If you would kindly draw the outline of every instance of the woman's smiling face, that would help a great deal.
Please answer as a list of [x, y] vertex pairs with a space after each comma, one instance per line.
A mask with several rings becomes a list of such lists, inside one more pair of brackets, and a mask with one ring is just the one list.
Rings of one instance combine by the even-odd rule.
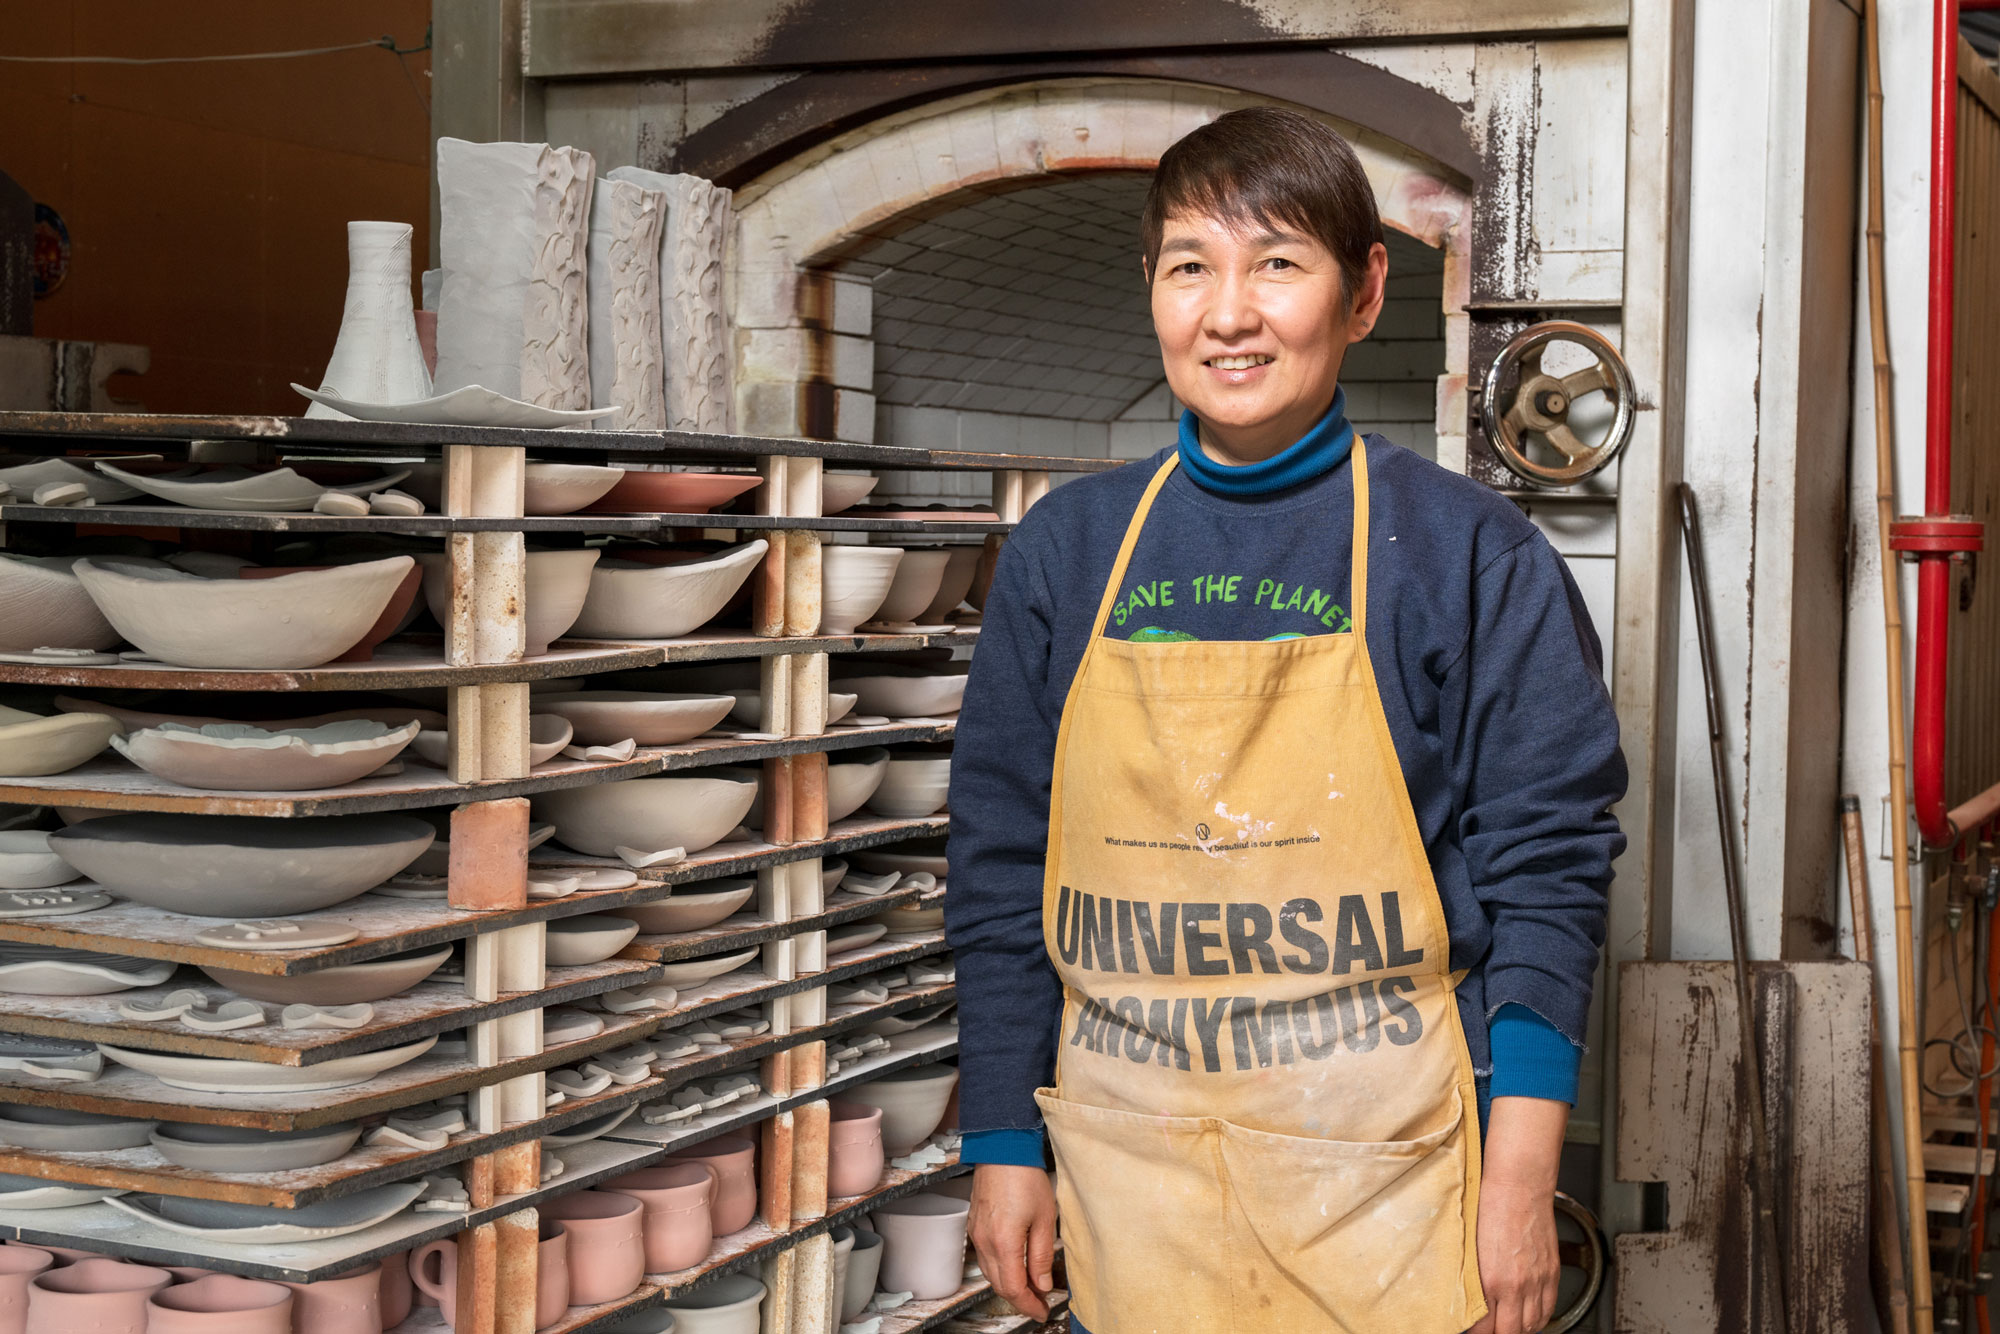
[[1359, 291], [1347, 300], [1340, 266], [1323, 244], [1277, 223], [1233, 222], [1212, 216], [1169, 214], [1151, 284], [1152, 313], [1170, 389], [1201, 420], [1203, 449], [1223, 463], [1241, 464], [1271, 456], [1297, 440], [1318, 421], [1333, 397], [1347, 347], [1369, 334], [1382, 306], [1387, 250], [1373, 246]]

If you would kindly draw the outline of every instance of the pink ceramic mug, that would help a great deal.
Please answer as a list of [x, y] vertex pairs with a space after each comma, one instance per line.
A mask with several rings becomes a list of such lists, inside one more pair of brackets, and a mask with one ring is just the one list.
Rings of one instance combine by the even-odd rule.
[[834, 1198], [855, 1197], [874, 1190], [881, 1181], [886, 1164], [881, 1132], [883, 1113], [880, 1108], [865, 1104], [836, 1101], [830, 1104], [828, 1194]]
[[63, 1268], [47, 1270], [30, 1282], [28, 1328], [36, 1334], [144, 1334], [147, 1327], [149, 1298], [172, 1282], [172, 1275], [162, 1269], [102, 1258], [82, 1260]]
[[568, 1265], [570, 1300], [577, 1305], [594, 1305], [623, 1298], [637, 1288], [645, 1276], [642, 1204], [632, 1196], [588, 1190], [553, 1199], [539, 1207], [543, 1218], [561, 1221], [568, 1238]]
[[757, 1185], [755, 1169], [756, 1140], [738, 1136], [720, 1136], [692, 1149], [669, 1155], [668, 1162], [704, 1162], [716, 1172], [717, 1181], [716, 1192], [711, 1202], [714, 1234], [720, 1238], [748, 1226], [755, 1219], [757, 1203]]
[[[544, 1219], [538, 1249], [535, 1328], [540, 1330], [560, 1321], [567, 1311], [571, 1298], [568, 1266], [570, 1246], [561, 1224]], [[457, 1285], [457, 1246], [452, 1238], [427, 1243], [410, 1253], [408, 1267], [411, 1282], [440, 1308], [447, 1325], [455, 1324]], [[432, 1277], [431, 1257], [437, 1256], [436, 1277]]]
[[413, 1306], [415, 1290], [408, 1271], [408, 1252], [396, 1252], [384, 1257], [380, 1262], [380, 1312], [383, 1329], [392, 1329], [407, 1318]]
[[54, 1256], [38, 1248], [8, 1244], [0, 1246], [0, 1334], [26, 1334], [30, 1282], [38, 1275], [54, 1267]]
[[311, 1283], [283, 1282], [293, 1295], [293, 1324], [295, 1329], [313, 1334], [380, 1334], [386, 1326], [383, 1316], [381, 1264], [370, 1263], [356, 1269]]
[[216, 1273], [153, 1293], [148, 1310], [147, 1334], [292, 1334], [293, 1294], [283, 1285]]
[[707, 1163], [689, 1161], [635, 1172], [610, 1180], [603, 1189], [642, 1201], [646, 1273], [669, 1273], [698, 1264], [708, 1256], [713, 1238], [711, 1199], [716, 1187], [716, 1173]]

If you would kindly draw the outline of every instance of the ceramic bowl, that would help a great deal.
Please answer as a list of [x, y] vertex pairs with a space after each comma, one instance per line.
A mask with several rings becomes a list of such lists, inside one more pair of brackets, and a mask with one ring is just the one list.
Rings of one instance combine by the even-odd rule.
[[393, 728], [379, 722], [350, 721], [309, 728], [268, 729], [247, 724], [212, 724], [196, 727], [172, 723], [112, 737], [111, 746], [150, 774], [184, 786], [212, 790], [288, 791], [336, 787], [361, 779], [395, 758], [420, 732], [416, 722]]
[[[749, 729], [757, 728], [762, 724], [761, 690], [757, 688], [733, 688], [726, 691], [735, 701], [729, 716]], [[827, 696], [825, 722], [830, 725], [851, 712], [856, 702], [856, 696], [829, 692]]]
[[332, 1005], [370, 1003], [401, 994], [425, 980], [452, 956], [452, 947], [448, 945], [299, 974], [279, 976], [208, 967], [201, 969], [210, 979], [241, 996], [278, 1005], [298, 1003]]
[[0, 1142], [33, 1151], [76, 1152], [96, 1152], [142, 1147], [148, 1143], [155, 1121], [23, 1104], [0, 1104]]
[[942, 879], [949, 874], [945, 840], [925, 838], [875, 849], [854, 852], [850, 857], [858, 869], [877, 874], [892, 871], [902, 874], [927, 873]]
[[593, 513], [704, 513], [756, 488], [763, 480], [755, 473], [670, 472], [630, 470], [589, 508]]
[[760, 955], [760, 949], [754, 946], [748, 949], [727, 954], [680, 961], [664, 965], [660, 979], [661, 983], [678, 988], [695, 986], [722, 976], [744, 966]]
[[827, 858], [822, 860], [821, 880], [822, 894], [830, 896], [836, 891], [850, 868], [845, 860], [837, 858]]
[[558, 840], [575, 851], [598, 856], [615, 856], [620, 845], [648, 852], [679, 847], [691, 855], [714, 845], [745, 819], [758, 794], [758, 782], [694, 772], [632, 779], [547, 792], [532, 798], [534, 817], [554, 823]]
[[[595, 547], [573, 550], [547, 551], [530, 550], [526, 555], [526, 594], [525, 655], [531, 657], [547, 654], [552, 643], [571, 631], [591, 586], [592, 571], [601, 554]], [[423, 553], [417, 558], [423, 566], [423, 592], [428, 609], [441, 626], [449, 625], [451, 602], [449, 557], [443, 553]]]
[[[530, 715], [528, 757], [529, 767], [533, 768], [556, 758], [573, 740], [573, 728], [566, 718], [550, 713], [538, 712]], [[449, 729], [424, 729], [418, 733], [411, 744], [412, 753], [424, 763], [440, 768], [448, 768], [451, 743]], [[538, 700], [534, 703], [538, 708], [542, 701]]]
[[587, 746], [615, 744], [628, 738], [643, 746], [675, 745], [692, 739], [710, 730], [728, 714], [734, 701], [728, 695], [665, 693], [613, 690], [585, 690], [540, 696], [534, 701], [537, 710], [564, 718], [574, 727], [576, 743]]
[[343, 1156], [357, 1144], [363, 1128], [357, 1123], [294, 1131], [267, 1131], [206, 1124], [161, 1123], [150, 1134], [150, 1144], [172, 1163], [193, 1171], [238, 1174], [291, 1170], [327, 1164]]
[[209, 1241], [242, 1244], [276, 1244], [325, 1239], [350, 1234], [385, 1221], [409, 1206], [425, 1188], [425, 1182], [397, 1182], [309, 1205], [287, 1208], [158, 1195], [129, 1196], [114, 1202], [114, 1207], [152, 1224]]
[[123, 470], [102, 459], [96, 464], [101, 472], [119, 482], [160, 499], [198, 509], [268, 512], [299, 512], [311, 510], [322, 495], [330, 490], [363, 496], [388, 489], [407, 476], [406, 470], [392, 470], [358, 482], [329, 487], [316, 483], [288, 467], [257, 471], [234, 465], [212, 468], [176, 469], [170, 472], [152, 474]]
[[24, 995], [67, 997], [106, 995], [164, 983], [173, 975], [176, 966], [170, 961], [159, 961], [12, 941], [0, 942], [0, 992]]
[[63, 712], [47, 717], [0, 706], [0, 776], [15, 777], [55, 775], [77, 767], [100, 753], [122, 729], [121, 723], [107, 714]]
[[[557, 516], [577, 512], [601, 498], [626, 474], [622, 469], [596, 465], [538, 462], [528, 462], [524, 470], [524, 514], [532, 516]], [[409, 464], [410, 473], [400, 488], [422, 501], [431, 511], [444, 512], [442, 463]]]
[[120, 635], [103, 615], [72, 570], [72, 557], [35, 558], [0, 552], [0, 652], [23, 653], [45, 646], [102, 651], [120, 643]]
[[436, 837], [425, 821], [394, 815], [317, 816], [278, 820], [250, 817], [133, 813], [95, 819], [52, 833], [50, 846], [72, 865], [113, 893], [150, 906], [205, 917], [281, 917], [332, 906], [374, 888], [409, 865]]
[[920, 1302], [950, 1297], [963, 1286], [969, 1202], [946, 1194], [920, 1193], [881, 1203], [871, 1211], [872, 1220], [885, 1245], [879, 1280], [888, 1290], [911, 1293]]
[[[395, 590], [384, 609], [356, 643], [332, 661], [339, 663], [369, 662], [373, 660], [375, 649], [414, 619], [417, 595], [421, 580], [421, 569], [413, 564]], [[332, 565], [303, 565], [299, 566], [245, 566], [234, 571], [235, 577], [247, 579], [268, 579], [332, 568]]]
[[887, 933], [887, 927], [879, 922], [856, 922], [832, 928], [826, 932], [825, 954], [829, 957], [857, 950], [876, 941]]
[[669, 899], [653, 903], [628, 905], [615, 910], [616, 915], [633, 920], [645, 934], [672, 934], [701, 930], [726, 920], [746, 904], [756, 892], [756, 881], [751, 879], [703, 882], [675, 889]]
[[688, 635], [719, 614], [764, 558], [769, 544], [761, 539], [731, 547], [716, 555], [691, 561], [656, 565], [627, 560], [603, 560], [592, 573], [588, 595], [572, 632], [579, 639], [645, 639], [673, 638]]
[[675, 1316], [674, 1334], [757, 1334], [761, 1320], [760, 1308], [767, 1291], [763, 1282], [744, 1274], [731, 1274], [665, 1304], [664, 1309]]
[[546, 932], [546, 963], [552, 967], [579, 966], [603, 961], [617, 954], [639, 931], [638, 923], [621, 916], [589, 914], [548, 921]]
[[73, 568], [97, 606], [120, 634], [144, 652], [171, 665], [196, 668], [293, 669], [319, 666], [336, 658], [359, 642], [383, 613], [412, 565], [409, 556], [393, 557], [257, 580], [197, 577], [172, 568], [96, 558], [78, 559]]
[[947, 799], [951, 772], [951, 755], [895, 755], [890, 758], [881, 782], [867, 802], [869, 808], [879, 814], [893, 818], [923, 818], [934, 814], [943, 807]]
[[939, 549], [905, 549], [902, 559], [897, 562], [891, 586], [871, 619], [892, 623], [914, 622], [920, 614], [936, 597], [950, 558], [950, 552]]
[[290, 1066], [245, 1060], [183, 1056], [97, 1044], [97, 1049], [110, 1060], [151, 1075], [169, 1086], [199, 1092], [238, 1093], [293, 1093], [322, 1091], [356, 1085], [413, 1060], [429, 1051], [439, 1041], [434, 1035], [404, 1045], [336, 1058], [309, 1066]]
[[980, 545], [961, 544], [945, 548], [948, 559], [936, 596], [915, 618], [919, 624], [940, 624], [966, 600], [978, 568], [983, 549]]
[[857, 504], [876, 489], [880, 479], [870, 474], [831, 473], [822, 471], [822, 515], [835, 515]]
[[833, 683], [831, 688], [858, 695], [857, 711], [865, 715], [880, 715], [892, 718], [937, 717], [953, 715], [960, 709], [969, 676], [962, 673], [941, 673], [926, 675], [886, 675], [846, 678]]
[[943, 1017], [956, 1007], [954, 1003], [948, 1003], [904, 1012], [875, 1021], [867, 1026], [867, 1031], [884, 1036], [893, 1036], [917, 1030]]
[[819, 633], [827, 635], [851, 635], [859, 624], [872, 618], [889, 592], [904, 552], [901, 548], [831, 543], [822, 546], [822, 615]]
[[827, 818], [830, 822], [848, 818], [875, 796], [891, 764], [890, 752], [879, 746], [851, 751], [829, 751], [826, 796]]
[[848, 1323], [858, 1320], [876, 1293], [877, 1276], [884, 1249], [881, 1236], [857, 1225], [853, 1230], [855, 1239], [849, 1254], [841, 1285], [840, 1323]]
[[949, 1065], [932, 1064], [911, 1067], [885, 1075], [881, 1079], [854, 1087], [842, 1094], [846, 1100], [883, 1109], [883, 1144], [891, 1157], [909, 1154], [937, 1130], [958, 1079], [958, 1069]]

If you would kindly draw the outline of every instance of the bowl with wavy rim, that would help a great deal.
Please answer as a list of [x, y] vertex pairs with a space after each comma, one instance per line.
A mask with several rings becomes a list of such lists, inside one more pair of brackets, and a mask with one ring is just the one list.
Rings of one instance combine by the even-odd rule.
[[393, 728], [379, 722], [355, 720], [307, 728], [268, 729], [248, 724], [208, 724], [197, 727], [172, 722], [111, 738], [114, 749], [150, 774], [184, 786], [212, 790], [290, 791], [336, 787], [359, 780], [390, 762], [419, 734], [418, 722]]
[[100, 651], [120, 643], [120, 635], [98, 608], [72, 569], [73, 557], [36, 557], [0, 552], [0, 652], [25, 653], [45, 646]]
[[382, 615], [412, 566], [408, 555], [262, 579], [206, 578], [168, 567], [87, 556], [72, 566], [91, 598], [118, 632], [145, 653], [175, 666], [221, 669], [298, 669], [326, 664], [357, 644]]
[[592, 570], [588, 595], [571, 633], [583, 639], [664, 639], [688, 635], [718, 615], [761, 563], [769, 544], [760, 538], [700, 559], [657, 565], [626, 559], [604, 559]]
[[106, 714], [69, 712], [43, 716], [0, 706], [0, 776], [13, 777], [44, 776], [62, 773], [79, 766], [103, 751], [124, 729], [118, 721]]

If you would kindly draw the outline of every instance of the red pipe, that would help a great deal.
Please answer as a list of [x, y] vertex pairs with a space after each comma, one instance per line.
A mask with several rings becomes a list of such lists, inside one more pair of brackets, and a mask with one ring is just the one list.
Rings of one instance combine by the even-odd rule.
[[[1937, 0], [1934, 17], [1934, 66], [1931, 188], [1925, 512], [1929, 519], [1950, 515], [1952, 470], [1955, 198], [1958, 22], [1959, 0]], [[1947, 847], [1956, 836], [1947, 818], [1944, 785], [1945, 696], [1951, 586], [1951, 554], [1941, 551], [1919, 552], [1918, 598], [1913, 743], [1913, 802], [1921, 836], [1928, 846]]]

